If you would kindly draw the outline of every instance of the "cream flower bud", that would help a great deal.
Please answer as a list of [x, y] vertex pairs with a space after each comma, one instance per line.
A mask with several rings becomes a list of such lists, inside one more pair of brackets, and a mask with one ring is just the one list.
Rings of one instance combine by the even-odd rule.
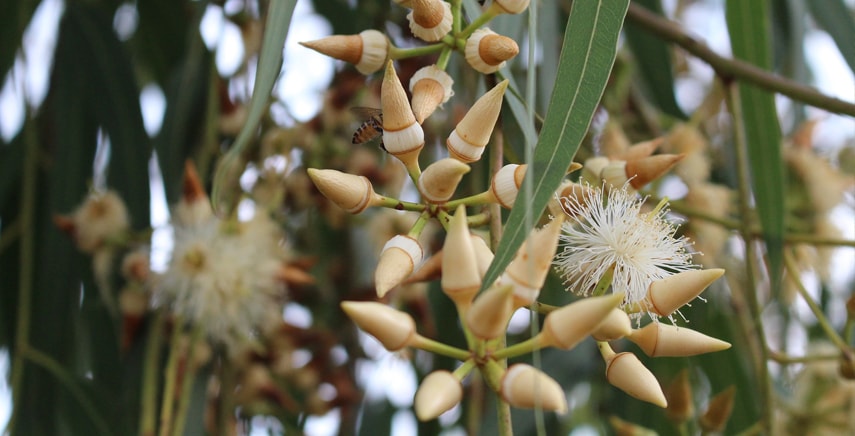
[[527, 165], [508, 164], [504, 166], [495, 174], [491, 183], [490, 191], [502, 207], [509, 209], [513, 207], [526, 173], [527, 169]]
[[514, 311], [513, 296], [513, 290], [511, 286], [494, 286], [479, 295], [475, 300], [466, 315], [466, 322], [469, 329], [476, 337], [487, 340], [499, 338], [504, 335], [509, 320]]
[[475, 31], [467, 40], [464, 50], [465, 58], [472, 68], [484, 74], [490, 74], [495, 72], [504, 66], [506, 61], [516, 56], [519, 52], [519, 47], [513, 39], [498, 34], [487, 28], [482, 28]]
[[522, 12], [529, 6], [530, 0], [494, 0], [494, 4], [501, 9], [502, 12], [509, 14], [518, 14]]
[[438, 41], [451, 30], [453, 18], [450, 3], [439, 0], [411, 0], [412, 11], [407, 16], [410, 28], [415, 36], [427, 42], [433, 42]]
[[411, 237], [403, 235], [396, 235], [386, 243], [381, 253], [375, 272], [375, 286], [378, 297], [381, 298], [393, 288], [397, 286], [414, 271], [415, 267], [422, 261], [423, 255], [423, 251], [419, 242], [415, 239]]
[[387, 350], [396, 351], [406, 347], [416, 335], [415, 322], [409, 314], [399, 311], [380, 303], [374, 302], [365, 302], [343, 301], [340, 306], [359, 328], [378, 339]]
[[349, 174], [334, 170], [308, 168], [307, 173], [320, 192], [328, 199], [347, 212], [354, 214], [360, 213], [380, 199], [379, 195], [374, 191], [371, 183], [367, 177]]
[[685, 271], [653, 282], [649, 285], [647, 293], [648, 310], [660, 316], [669, 316], [675, 311], [698, 296], [714, 281], [723, 275], [725, 270], [718, 269], [693, 270]]
[[[589, 185], [594, 186], [601, 186], [601, 175], [603, 170], [610, 162], [609, 158], [602, 156], [590, 158], [584, 162], [581, 178], [583, 180]], [[622, 185], [614, 185], [618, 187]]]
[[657, 179], [669, 171], [678, 162], [686, 156], [684, 155], [661, 154], [631, 161], [612, 161], [601, 170], [601, 178], [614, 187], [619, 187], [624, 185], [628, 181], [630, 185], [635, 189], [639, 189], [652, 181]]
[[518, 307], [526, 306], [535, 301], [550, 269], [557, 246], [563, 218], [559, 217], [538, 230], [534, 230], [519, 248], [513, 261], [509, 264], [502, 277], [502, 283], [511, 284], [514, 290], [514, 298]]
[[635, 355], [629, 352], [613, 354], [606, 358], [606, 376], [609, 383], [637, 399], [648, 402], [663, 408], [667, 407], [667, 401], [656, 378], [639, 360]]
[[454, 94], [452, 87], [453, 85], [453, 80], [449, 74], [434, 65], [429, 65], [418, 70], [413, 76], [410, 81], [410, 90], [412, 94], [411, 107], [418, 124], [422, 124], [426, 118], [432, 114], [438, 106], [448, 101]]
[[604, 320], [591, 335], [596, 341], [613, 341], [628, 336], [632, 333], [632, 329], [630, 320], [626, 313], [620, 309], [616, 308], [611, 310]]
[[542, 343], [566, 350], [572, 349], [587, 336], [597, 329], [602, 322], [606, 319], [610, 312], [622, 302], [624, 296], [623, 292], [604, 296], [586, 298], [575, 302], [549, 313], [544, 320], [543, 330], [539, 334]]
[[494, 257], [494, 254], [488, 246], [486, 241], [482, 238], [475, 235], [471, 235], [472, 243], [476, 258], [478, 267], [479, 276], [483, 278]]
[[649, 357], [685, 357], [724, 350], [730, 348], [731, 344], [687, 328], [657, 322], [653, 322], [642, 328], [634, 330], [628, 339], [638, 345]]
[[414, 404], [415, 413], [419, 420], [426, 421], [436, 418], [453, 407], [461, 401], [463, 394], [461, 383], [451, 372], [443, 370], [437, 370], [427, 375], [422, 382], [415, 395]]
[[441, 286], [444, 292], [460, 307], [467, 308], [480, 287], [481, 283], [481, 277], [479, 273], [478, 264], [468, 226], [465, 208], [461, 205], [452, 217], [443, 247], [442, 271]]
[[435, 162], [426, 168], [419, 178], [417, 185], [422, 196], [427, 202], [434, 203], [444, 203], [450, 199], [463, 176], [470, 171], [470, 166], [458, 160], [450, 158], [445, 158]]
[[551, 410], [563, 415], [567, 410], [567, 404], [563, 389], [556, 381], [544, 373], [529, 365], [520, 363], [510, 366], [502, 377], [500, 396], [511, 405], [520, 408], [530, 408], [541, 407], [546, 410]]
[[370, 74], [379, 70], [388, 56], [389, 46], [388, 40], [384, 34], [375, 30], [366, 30], [356, 35], [335, 35], [312, 41], [300, 43], [301, 45], [331, 57], [354, 64], [357, 70], [363, 74]]
[[655, 151], [663, 142], [664, 138], [661, 137], [631, 145], [625, 151], [611, 158], [617, 160], [631, 161], [640, 160], [651, 156]]
[[417, 123], [404, 89], [397, 75], [392, 62], [388, 61], [381, 88], [381, 103], [383, 114], [383, 139], [386, 150], [402, 161], [409, 170], [418, 169], [418, 155], [424, 145], [424, 133], [421, 126]]
[[113, 190], [89, 195], [84, 201], [72, 214], [70, 227], [73, 231], [74, 240], [81, 252], [92, 253], [104, 245], [108, 239], [116, 237], [127, 231], [130, 225], [130, 218], [124, 202], [120, 196]]
[[489, 140], [501, 109], [504, 92], [508, 85], [508, 80], [504, 80], [478, 99], [447, 139], [447, 146], [452, 157], [467, 163], [477, 161], [481, 156]]

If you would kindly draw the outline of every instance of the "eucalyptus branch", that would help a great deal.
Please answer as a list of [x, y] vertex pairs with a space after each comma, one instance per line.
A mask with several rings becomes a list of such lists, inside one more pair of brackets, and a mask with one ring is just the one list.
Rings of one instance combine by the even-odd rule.
[[836, 360], [840, 357], [840, 353], [832, 354], [821, 354], [809, 355], [798, 357], [788, 356], [786, 354], [770, 350], [768, 352], [770, 359], [780, 364], [786, 365], [791, 364], [798, 364], [822, 361]]
[[703, 60], [714, 69], [718, 76], [728, 79], [734, 79], [743, 80], [769, 91], [782, 94], [798, 101], [836, 113], [855, 116], [855, 103], [845, 101], [824, 94], [813, 88], [782, 77], [745, 62], [720, 56], [712, 50], [704, 43], [686, 33], [677, 23], [659, 16], [634, 2], [629, 5], [627, 18], [660, 38], [678, 45], [693, 55]]
[[[733, 230], [740, 230], [742, 226], [739, 221], [727, 218], [717, 217], [705, 211], [688, 206], [682, 201], [672, 201], [670, 205], [671, 210], [687, 216], [715, 223], [725, 228]], [[822, 245], [848, 247], [855, 247], [855, 240], [828, 238], [820, 237], [810, 234], [791, 233], [784, 235], [784, 242], [792, 244], [802, 243], [813, 245]], [[752, 238], [763, 238], [762, 231], [754, 229], [749, 232]]]

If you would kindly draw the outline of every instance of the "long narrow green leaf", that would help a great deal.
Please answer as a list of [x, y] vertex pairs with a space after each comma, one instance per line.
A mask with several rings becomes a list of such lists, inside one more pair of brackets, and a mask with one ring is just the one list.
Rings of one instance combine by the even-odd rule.
[[[674, 90], [674, 82], [670, 49], [666, 43], [661, 39], [630, 22], [626, 26], [626, 40], [635, 57], [639, 72], [654, 102], [663, 112], [680, 119], [686, 118], [676, 101]], [[659, 0], [637, 0], [635, 1], [653, 12], [662, 15], [662, 8]]]
[[36, 9], [39, 4], [39, 0], [19, 0], [17, 1], [8, 1], [0, 2], [0, 80], [4, 80], [8, 71], [12, 66], [17, 52], [20, 47], [24, 31]]
[[[773, 280], [773, 288], [777, 290], [781, 272], [784, 226], [784, 186], [783, 163], [781, 153], [781, 134], [773, 94], [741, 82], [739, 89], [752, 178], [753, 191], [767, 249], [770, 269]], [[733, 53], [738, 58], [752, 63], [762, 68], [769, 69], [772, 63], [769, 39], [769, 6], [767, 1], [759, 0], [753, 1], [731, 0], [726, 3], [726, 15]]]
[[532, 184], [534, 197], [527, 201], [517, 201], [505, 226], [506, 231], [499, 245], [494, 261], [487, 272], [483, 284], [492, 283], [509, 263], [529, 232], [530, 226], [525, 225], [527, 212], [536, 217], [542, 212], [563, 177], [588, 129], [594, 112], [600, 100], [616, 56], [618, 38], [630, 0], [574, 1], [565, 35], [556, 81], [545, 122], [535, 152], [533, 166], [527, 171], [526, 182]]
[[811, 0], [807, 1], [812, 15], [817, 22], [834, 40], [837, 46], [853, 73], [855, 73], [855, 19], [853, 19], [853, 13], [842, 0]]
[[148, 160], [151, 155], [151, 145], [144, 128], [139, 99], [139, 92], [130, 58], [114, 32], [112, 24], [112, 16], [99, 8], [77, 3], [67, 6], [64, 23], [68, 31], [79, 35], [84, 45], [79, 53], [81, 57], [78, 61], [87, 64], [86, 77], [92, 94], [87, 97], [91, 100], [94, 117], [110, 137], [111, 147], [108, 176], [108, 185], [118, 191], [127, 205], [135, 228], [143, 228], [148, 226], [150, 200], [148, 186]]
[[257, 127], [266, 108], [275, 82], [279, 75], [283, 58], [284, 43], [286, 38], [295, 6], [297, 0], [272, 0], [269, 5], [255, 83], [246, 122], [232, 147], [219, 163], [214, 180], [212, 198], [214, 210], [221, 215], [230, 215], [237, 205], [239, 188], [238, 181], [246, 163], [245, 159], [252, 139], [257, 133]]

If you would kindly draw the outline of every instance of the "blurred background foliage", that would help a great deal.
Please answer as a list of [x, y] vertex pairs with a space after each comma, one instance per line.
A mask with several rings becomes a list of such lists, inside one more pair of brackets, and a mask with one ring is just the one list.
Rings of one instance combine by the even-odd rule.
[[[174, 326], [157, 311], [147, 311], [133, 332], [99, 289], [92, 262], [56, 224], [55, 216], [70, 213], [91, 190], [115, 189], [126, 203], [134, 236], [124, 247], [147, 244], [154, 224], [165, 229], [164, 210], [181, 199], [185, 160], [192, 160], [209, 188], [217, 161], [234, 141], [246, 118], [269, 2], [263, 0], [197, 1], [24, 0], [4, 2], [0, 9], [0, 76], [17, 88], [23, 120], [0, 145], [0, 348], [10, 355], [15, 435], [139, 434], [144, 382], [162, 388], [163, 377], [143, 378], [146, 354], [161, 348], [157, 368], [164, 368]], [[737, 75], [717, 75], [635, 18], [630, 10], [611, 77], [575, 161], [600, 153], [604, 136], [614, 133], [630, 143], [671, 134], [685, 122], [708, 142], [709, 182], [742, 196], [732, 125], [722, 109], [728, 83], [740, 82], [757, 211], [742, 209], [696, 211], [670, 189], [688, 184], [675, 175], [648, 193], [676, 197], [674, 210], [690, 220], [685, 230], [698, 237], [694, 222], [738, 222], [722, 234], [720, 254], [708, 254], [703, 263], [730, 268], [729, 276], [683, 314], [707, 334], [732, 342], [732, 350], [700, 357], [644, 360], [665, 386], [686, 370], [698, 413], [682, 424], [657, 407], [633, 399], [608, 385], [592, 342], [570, 352], [545, 351], [536, 363], [565, 386], [572, 413], [545, 417], [546, 435], [586, 428], [598, 433], [621, 432], [608, 423], [611, 416], [666, 434], [698, 434], [697, 418], [715, 394], [735, 385], [734, 409], [724, 432], [765, 431], [774, 419], [780, 432], [853, 430], [851, 417], [838, 426], [830, 416], [855, 406], [851, 381], [799, 386], [808, 365], [788, 365], [785, 354], [803, 356], [826, 335], [782, 278], [783, 255], [798, 243], [791, 235], [824, 235], [818, 228], [830, 222], [831, 207], [821, 211], [814, 201], [823, 188], [844, 192], [843, 232], [853, 229], [852, 175], [855, 171], [855, 130], [841, 118], [747, 84]], [[288, 374], [275, 371], [274, 345], [231, 363], [218, 350], [195, 371], [184, 434], [233, 434], [261, 428], [291, 434], [312, 430], [312, 417], [337, 416], [323, 431], [342, 434], [383, 435], [414, 419], [407, 404], [386, 395], [366, 395], [365, 362], [391, 358], [359, 334], [337, 307], [341, 300], [373, 300], [372, 265], [385, 240], [410, 228], [404, 217], [378, 210], [351, 217], [324, 200], [307, 180], [306, 167], [339, 169], [369, 177], [378, 192], [395, 195], [403, 177], [398, 164], [375, 147], [349, 144], [358, 122], [347, 108], [379, 105], [379, 75], [364, 77], [338, 62], [332, 79], [306, 98], [321, 100], [320, 111], [301, 119], [303, 101], [269, 98], [236, 187], [243, 208], [269, 211], [283, 229], [296, 262], [315, 279], [289, 285], [285, 319], [271, 342], [282, 341], [283, 354], [300, 356], [301, 366]], [[706, 13], [727, 14], [732, 53], [715, 41], [719, 54], [740, 57], [799, 84], [815, 83], [804, 46], [807, 35], [826, 31], [851, 70], [855, 71], [853, 5], [842, 0], [667, 1], [635, 0], [632, 7], [644, 9], [680, 20]], [[330, 34], [351, 34], [378, 28], [403, 47], [419, 44], [408, 32], [404, 8], [383, 0], [302, 1], [302, 15], [326, 20]], [[570, 1], [540, 1], [536, 47], [536, 110], [544, 115], [553, 90]], [[835, 255], [852, 260], [851, 245], [824, 257], [804, 247], [804, 271], [812, 271], [813, 295], [838, 332], [852, 327], [842, 306], [853, 290], [852, 264], [844, 265], [836, 282], [826, 273]], [[450, 343], [462, 342], [453, 305], [432, 286], [413, 285], [398, 291], [391, 302], [414, 314], [424, 335]], [[455, 80], [455, 98], [425, 124], [431, 158], [441, 154], [441, 139], [491, 83], [455, 58], [447, 69]], [[467, 386], [467, 401], [452, 416], [417, 425], [419, 435], [451, 430], [496, 434], [494, 398], [476, 381]], [[206, 42], [199, 28], [210, 13], [239, 30], [242, 57], [229, 72], [217, 66], [225, 46]], [[497, 19], [490, 28], [519, 42], [523, 52], [508, 70], [517, 84], [525, 83], [528, 29], [525, 15]], [[36, 13], [48, 7], [60, 14], [54, 28], [29, 29], [56, 35], [56, 47], [43, 53], [28, 52], [26, 31]], [[521, 159], [530, 125], [509, 102], [502, 121], [508, 159]], [[398, 357], [420, 378], [435, 368], [451, 368], [454, 362], [416, 352]], [[140, 102], [145, 89], [161, 95], [165, 108], [159, 128], [147, 128]], [[536, 412], [513, 410], [515, 435], [537, 434]], [[828, 163], [828, 180], [815, 182], [797, 168], [808, 158]], [[491, 175], [482, 164], [464, 182], [460, 194], [479, 192]], [[43, 96], [24, 90], [34, 66], [50, 71]], [[540, 297], [556, 306], [572, 300], [555, 278]], [[397, 64], [402, 82], [435, 58], [404, 59]], [[739, 236], [742, 221], [767, 244], [747, 251]], [[837, 401], [827, 410], [806, 410], [805, 393]], [[124, 279], [112, 272], [106, 292], [117, 294]], [[262, 389], [249, 391], [256, 369], [264, 374]], [[839, 130], [816, 143], [812, 128]], [[759, 275], [745, 275], [745, 263], [759, 266]], [[834, 370], [811, 377], [834, 381]], [[302, 69], [285, 61], [284, 72]], [[432, 252], [442, 243], [439, 231]]]

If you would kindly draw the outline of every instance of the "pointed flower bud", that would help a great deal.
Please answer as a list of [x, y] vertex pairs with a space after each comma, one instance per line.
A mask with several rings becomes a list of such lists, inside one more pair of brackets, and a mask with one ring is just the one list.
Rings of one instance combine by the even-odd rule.
[[663, 142], [664, 138], [662, 137], [634, 144], [630, 146], [620, 154], [611, 158], [616, 160], [633, 161], [644, 159], [652, 155], [655, 151]]
[[345, 301], [340, 304], [342, 308], [358, 327], [379, 340], [388, 351], [396, 351], [406, 347], [416, 335], [415, 321], [409, 314], [399, 311], [380, 303], [374, 302], [363, 302]]
[[423, 251], [419, 242], [415, 239], [409, 236], [403, 235], [396, 235], [386, 243], [381, 253], [375, 273], [375, 283], [377, 295], [381, 298], [393, 288], [397, 286], [414, 271], [415, 267], [422, 261], [423, 255]]
[[411, 0], [412, 11], [407, 16], [410, 28], [415, 36], [427, 42], [433, 42], [438, 41], [451, 30], [453, 18], [450, 3], [439, 0]]
[[616, 308], [611, 310], [603, 321], [591, 335], [596, 341], [613, 341], [628, 336], [632, 333], [631, 323], [627, 314], [621, 309]]
[[477, 161], [481, 156], [489, 140], [501, 109], [504, 92], [508, 85], [508, 80], [504, 80], [478, 99], [447, 139], [447, 146], [452, 157], [467, 163]]
[[705, 413], [700, 417], [699, 422], [701, 429], [709, 433], [719, 433], [724, 430], [731, 415], [734, 403], [736, 387], [732, 385], [723, 391], [717, 394], [710, 399], [708, 407]]
[[677, 155], [669, 154], [662, 154], [629, 161], [612, 161], [603, 168], [601, 172], [601, 178], [614, 187], [618, 187], [623, 186], [627, 181], [635, 189], [639, 189], [652, 181], [657, 179], [669, 171], [678, 162], [686, 156], [682, 154]]
[[518, 306], [526, 306], [534, 302], [539, 294], [550, 268], [557, 246], [563, 218], [559, 217], [538, 230], [534, 230], [520, 247], [514, 259], [509, 265], [502, 277], [502, 283], [513, 285], [515, 301]]
[[686, 328], [658, 322], [652, 322], [643, 328], [634, 330], [628, 339], [638, 345], [650, 357], [684, 357], [725, 350], [731, 347], [729, 343], [708, 336], [693, 330]]
[[563, 414], [567, 411], [567, 404], [563, 389], [555, 380], [530, 365], [519, 363], [509, 367], [501, 381], [501, 397], [514, 407], [531, 409], [537, 407]]
[[693, 402], [692, 386], [689, 379], [689, 374], [688, 370], [684, 368], [680, 372], [676, 378], [668, 385], [665, 391], [666, 398], [668, 402], [668, 407], [666, 411], [667, 416], [671, 421], [679, 424], [689, 420], [695, 415], [695, 408]]
[[495, 174], [491, 183], [490, 191], [501, 206], [507, 209], [511, 209], [515, 203], [520, 188], [523, 182], [527, 169], [527, 165], [508, 164], [504, 166]]
[[418, 70], [413, 76], [410, 81], [410, 90], [412, 94], [411, 104], [414, 115], [418, 123], [422, 124], [426, 118], [430, 116], [438, 106], [448, 101], [454, 94], [452, 87], [453, 85], [453, 80], [449, 74], [434, 65], [429, 65]]
[[466, 315], [466, 322], [469, 329], [476, 337], [487, 340], [499, 338], [505, 334], [508, 322], [514, 310], [513, 297], [513, 289], [509, 286], [494, 286], [485, 291], [476, 298]]
[[366, 177], [349, 174], [334, 170], [308, 168], [307, 173], [320, 192], [328, 199], [347, 212], [354, 214], [360, 213], [373, 204], [373, 200], [379, 200], [379, 195], [374, 192], [371, 182]]
[[460, 206], [452, 217], [443, 247], [442, 271], [441, 286], [444, 292], [459, 306], [468, 307], [481, 284], [481, 277], [479, 273], [478, 265], [467, 222], [465, 207]]
[[487, 28], [482, 28], [477, 30], [467, 39], [464, 51], [465, 57], [470, 66], [476, 70], [484, 74], [492, 74], [504, 66], [506, 61], [516, 56], [519, 52], [519, 47], [513, 39], [498, 34]]
[[335, 35], [309, 42], [301, 42], [300, 44], [306, 47], [331, 57], [354, 64], [357, 70], [363, 74], [370, 74], [379, 70], [388, 56], [389, 46], [388, 40], [384, 34], [375, 30], [366, 30], [356, 35]]
[[381, 89], [381, 103], [383, 114], [383, 139], [386, 150], [401, 160], [408, 169], [418, 166], [418, 155], [424, 145], [424, 133], [421, 126], [417, 123], [412, 111], [405, 91], [394, 68], [392, 61], [388, 61]]
[[611, 311], [619, 305], [623, 299], [624, 293], [619, 293], [598, 297], [590, 297], [575, 302], [549, 313], [545, 318], [543, 328], [540, 334], [543, 343], [567, 350], [572, 349], [599, 326], [607, 317]]
[[494, 4], [498, 6], [501, 10], [503, 12], [507, 14], [518, 14], [522, 12], [529, 6], [530, 0], [494, 0]]
[[484, 239], [475, 235], [471, 235], [472, 243], [476, 258], [478, 267], [479, 275], [482, 279], [485, 276], [486, 272], [494, 257], [494, 253], [490, 249]]
[[419, 420], [426, 421], [436, 418], [453, 407], [461, 401], [463, 394], [461, 383], [451, 372], [443, 370], [437, 370], [427, 375], [419, 387], [415, 395], [414, 404], [414, 409]]
[[653, 282], [649, 285], [646, 299], [649, 303], [648, 310], [660, 316], [667, 317], [684, 305], [690, 302], [699, 295], [714, 281], [724, 274], [724, 269], [717, 269], [694, 270], [684, 271]]
[[418, 180], [418, 188], [424, 199], [428, 202], [436, 204], [444, 203], [450, 199], [463, 176], [470, 171], [470, 166], [458, 160], [450, 158], [445, 158], [435, 162], [426, 168]]
[[648, 402], [663, 408], [667, 407], [667, 402], [660, 386], [656, 378], [639, 360], [635, 355], [629, 352], [613, 354], [606, 359], [606, 376], [610, 384], [622, 390], [631, 396], [640, 400]]

